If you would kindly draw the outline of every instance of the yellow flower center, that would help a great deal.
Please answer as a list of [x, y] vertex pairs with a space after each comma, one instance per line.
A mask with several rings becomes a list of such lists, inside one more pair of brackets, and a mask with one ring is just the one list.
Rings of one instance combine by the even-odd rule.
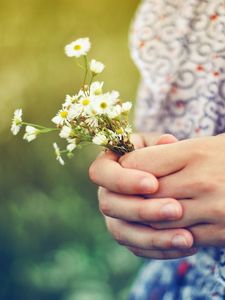
[[90, 100], [87, 98], [82, 100], [82, 105], [84, 106], [88, 106], [90, 104]]
[[100, 107], [103, 109], [105, 109], [109, 106], [108, 105], [106, 102], [102, 102], [100, 105]]
[[62, 118], [66, 118], [68, 116], [68, 112], [66, 111], [62, 111], [61, 110], [60, 115]]
[[123, 129], [121, 128], [119, 129], [117, 129], [116, 132], [118, 134], [123, 134]]
[[74, 50], [78, 51], [81, 50], [81, 45], [75, 45], [74, 48]]

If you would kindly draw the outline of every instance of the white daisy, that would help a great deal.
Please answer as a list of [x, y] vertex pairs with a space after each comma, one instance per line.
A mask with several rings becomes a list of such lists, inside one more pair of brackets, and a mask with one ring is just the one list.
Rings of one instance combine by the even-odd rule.
[[68, 112], [68, 116], [67, 118], [70, 123], [73, 119], [74, 120], [79, 117], [82, 113], [83, 109], [81, 105], [79, 104], [73, 104], [70, 108]]
[[65, 54], [69, 57], [79, 57], [87, 55], [91, 47], [91, 44], [89, 38], [81, 38], [77, 40], [67, 45], [66, 44], [65, 50]]
[[93, 109], [94, 98], [92, 96], [88, 96], [88, 97], [81, 98], [78, 105], [82, 108], [82, 115], [93, 115], [95, 113]]
[[66, 109], [62, 109], [62, 111], [61, 109], [53, 119], [52, 117], [52, 122], [59, 126], [62, 126], [65, 122], [68, 116], [68, 110]]
[[119, 105], [115, 105], [117, 106], [113, 106], [109, 112], [107, 114], [110, 119], [114, 119], [120, 116], [122, 112], [122, 107]]
[[65, 164], [65, 163], [61, 156], [61, 152], [60, 149], [56, 143], [53, 143], [54, 151], [55, 149], [56, 158], [62, 166], [63, 165]]
[[70, 96], [71, 95], [66, 95], [65, 102], [63, 104], [63, 108], [67, 108], [70, 107], [70, 106], [78, 101], [78, 95]]
[[90, 63], [90, 68], [91, 72], [95, 75], [102, 73], [105, 67], [106, 66], [102, 63], [93, 59], [92, 59]]
[[90, 95], [97, 96], [97, 95], [101, 95], [103, 92], [103, 88], [104, 82], [100, 82], [96, 81], [97, 82], [93, 82], [90, 87]]
[[122, 104], [122, 113], [127, 113], [131, 110], [132, 106], [132, 103], [130, 102], [126, 102]]
[[72, 133], [72, 128], [68, 126], [66, 126], [64, 125], [61, 130], [59, 136], [62, 138], [66, 139], [70, 137]]
[[36, 139], [38, 133], [41, 133], [39, 132], [41, 131], [36, 128], [32, 126], [28, 125], [25, 130], [26, 132], [23, 137], [23, 139], [27, 140], [29, 142], [34, 141], [32, 140]]
[[100, 115], [103, 114], [107, 114], [110, 110], [114, 103], [113, 101], [110, 93], [106, 93], [96, 97], [94, 102], [93, 103], [93, 108], [96, 112], [96, 113]]
[[113, 103], [114, 104], [116, 104], [118, 102], [119, 98], [120, 95], [118, 91], [115, 90], [109, 93], [111, 100]]
[[77, 147], [76, 140], [77, 139], [68, 139], [68, 143], [70, 144], [67, 145], [67, 149], [70, 153], [71, 152]]
[[97, 145], [101, 145], [103, 146], [107, 144], [108, 143], [108, 139], [106, 138], [104, 134], [100, 133], [98, 133], [92, 140], [93, 143]]
[[22, 109], [16, 109], [14, 113], [14, 115], [12, 120], [11, 131], [14, 134], [12, 135], [17, 135], [19, 132], [21, 128], [22, 124]]

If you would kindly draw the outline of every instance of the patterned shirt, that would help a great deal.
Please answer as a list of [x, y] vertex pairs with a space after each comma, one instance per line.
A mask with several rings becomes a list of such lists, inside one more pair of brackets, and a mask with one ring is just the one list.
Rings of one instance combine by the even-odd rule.
[[[138, 93], [138, 100], [136, 112], [136, 124], [138, 130], [147, 132], [154, 131], [171, 133], [181, 140], [192, 137], [216, 135], [225, 131], [225, 0], [143, 0], [137, 12], [133, 23], [130, 42], [132, 56], [141, 74], [141, 81]], [[188, 300], [213, 299], [218, 300], [225, 299], [225, 249], [205, 248], [192, 257], [178, 260], [166, 261], [150, 261], [146, 263], [133, 289], [130, 299], [141, 300]]]

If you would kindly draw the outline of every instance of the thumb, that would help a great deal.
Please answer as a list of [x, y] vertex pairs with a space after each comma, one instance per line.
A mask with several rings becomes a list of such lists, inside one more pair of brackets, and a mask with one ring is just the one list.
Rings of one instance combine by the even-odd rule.
[[165, 134], [161, 135], [156, 143], [156, 145], [169, 144], [173, 143], [178, 142], [178, 140], [174, 135], [170, 134]]
[[125, 155], [121, 157], [119, 161], [123, 168], [136, 169], [151, 173], [152, 174], [157, 177], [161, 177], [178, 171], [185, 167], [187, 163], [188, 157], [188, 153], [186, 147], [185, 141], [176, 142], [176, 143], [161, 145], [151, 146], [136, 150]]

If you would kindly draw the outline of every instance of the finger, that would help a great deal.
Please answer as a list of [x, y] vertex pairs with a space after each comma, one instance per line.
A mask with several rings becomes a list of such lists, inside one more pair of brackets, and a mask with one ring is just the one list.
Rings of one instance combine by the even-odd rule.
[[193, 255], [197, 253], [197, 249], [196, 248], [192, 248], [187, 250], [169, 250], [165, 251], [159, 250], [144, 250], [139, 248], [131, 247], [127, 247], [133, 254], [139, 257], [157, 259], [164, 260], [181, 258]]
[[139, 149], [145, 147], [145, 144], [143, 136], [140, 134], [132, 134], [130, 139], [133, 144], [135, 148], [135, 149]]
[[143, 140], [144, 146], [145, 147], [156, 145], [158, 142], [158, 141], [162, 135], [161, 133], [153, 132], [149, 133], [151, 134], [147, 133], [142, 133], [140, 134]]
[[185, 172], [186, 168], [182, 170], [177, 172], [160, 178], [159, 180], [158, 178], [159, 186], [157, 192], [152, 195], [152, 197], [157, 198], [161, 198], [168, 197], [177, 199], [188, 198], [193, 198], [196, 194], [196, 192], [199, 192], [200, 186], [198, 185], [193, 184], [193, 178], [190, 178], [190, 175]]
[[123, 245], [142, 249], [147, 250], [166, 249], [164, 250], [173, 249], [187, 249], [192, 247], [193, 243], [193, 238], [189, 231], [184, 229], [157, 230], [151, 228], [151, 227], [138, 224], [125, 222], [107, 217], [106, 219], [106, 223], [109, 230], [117, 242]]
[[180, 141], [180, 142], [164, 145], [158, 145], [136, 150], [123, 156], [119, 160], [120, 164], [125, 168], [136, 169], [148, 172], [156, 176], [157, 177], [161, 177], [178, 171], [185, 167], [188, 161], [189, 156], [189, 152], [187, 152], [185, 141]]
[[89, 169], [89, 175], [92, 181], [96, 184], [104, 187], [112, 191], [120, 193], [129, 194], [143, 194], [146, 190], [146, 194], [150, 194], [154, 192], [158, 189], [158, 182], [156, 178], [152, 175], [143, 171], [126, 169], [121, 166], [117, 161], [118, 160], [118, 156], [110, 151], [108, 151], [104, 154], [103, 154], [93, 162]]
[[169, 144], [173, 143], [178, 142], [178, 139], [174, 136], [170, 134], [163, 134], [165, 135], [161, 135], [156, 144], [157, 145]]
[[190, 199], [185, 199], [187, 200], [181, 200], [179, 201], [182, 207], [183, 215], [181, 219], [176, 221], [162, 222], [154, 224], [151, 224], [151, 226], [158, 229], [177, 228], [187, 227], [192, 226], [198, 224], [207, 224], [211, 222], [212, 221], [211, 212], [213, 210], [211, 202], [204, 199], [204, 201], [199, 200], [199, 201], [194, 200]]
[[166, 134], [160, 135], [162, 134], [151, 132], [153, 133], [146, 133], [132, 134], [131, 137], [131, 141], [134, 145], [135, 149], [140, 149], [146, 147], [155, 145], [168, 144], [173, 143], [178, 141], [176, 137], [170, 134]]
[[179, 220], [182, 216], [182, 208], [181, 204], [177, 201], [173, 199], [166, 198], [162, 199], [152, 199], [146, 200], [139, 196], [117, 194], [103, 188], [99, 188], [99, 206], [102, 213], [107, 216], [120, 219], [126, 221], [145, 223], [156, 222], [171, 220]]
[[146, 133], [132, 134], [131, 137], [131, 141], [134, 145], [136, 150], [137, 149], [138, 149], [150, 146], [164, 144], [168, 144], [173, 143], [178, 141], [175, 136], [174, 136], [170, 134], [164, 134], [162, 135], [158, 133], [153, 132], [151, 133]]
[[217, 226], [213, 224], [202, 224], [200, 225], [195, 225], [190, 227], [189, 229], [192, 233], [194, 237], [194, 241], [195, 246], [204, 247], [225, 247], [225, 241], [224, 228], [222, 225], [221, 228], [217, 224]]

